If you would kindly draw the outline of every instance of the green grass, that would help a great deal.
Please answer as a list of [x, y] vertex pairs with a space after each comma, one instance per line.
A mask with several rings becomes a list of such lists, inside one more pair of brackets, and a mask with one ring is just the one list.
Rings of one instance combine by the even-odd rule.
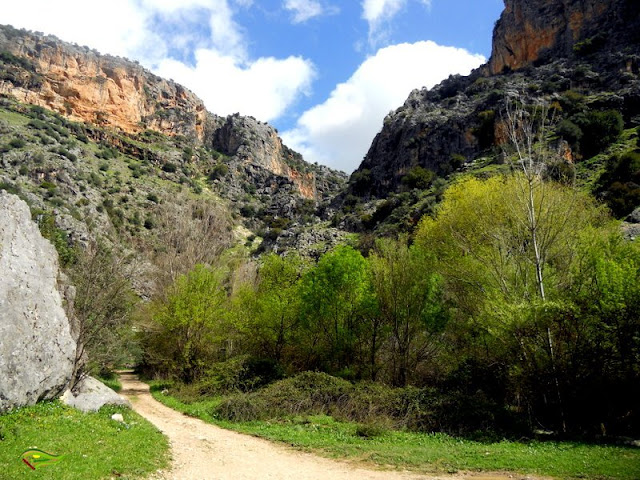
[[[126, 479], [140, 478], [168, 464], [168, 443], [164, 436], [148, 422], [128, 408], [105, 407], [97, 413], [85, 414], [56, 402], [42, 402], [35, 406], [22, 408], [0, 416], [0, 480], [43, 479], [69, 480], [74, 479], [88, 480], [113, 478]], [[21, 460], [21, 453], [30, 448], [37, 448], [55, 455], [64, 455], [58, 463], [44, 466], [34, 471], [28, 468]], [[123, 424], [110, 418], [113, 413], [121, 413], [125, 419]]]
[[26, 126], [30, 120], [30, 118], [20, 113], [12, 111], [2, 108], [0, 108], [0, 120], [3, 120], [7, 122], [11, 125], [18, 126]]
[[458, 471], [506, 471], [534, 475], [550, 476], [561, 479], [606, 479], [637, 480], [640, 476], [640, 448], [572, 442], [542, 441], [480, 441], [458, 438], [439, 433], [431, 434], [387, 430], [372, 438], [364, 438], [356, 433], [363, 428], [355, 423], [340, 422], [326, 416], [306, 416], [263, 422], [236, 423], [216, 420], [211, 414], [222, 398], [215, 398], [186, 404], [173, 397], [154, 391], [153, 396], [166, 405], [179, 411], [229, 429], [283, 443], [307, 451], [312, 451], [328, 457], [360, 461], [390, 468], [407, 469], [424, 473], [452, 473]]
[[116, 375], [111, 375], [106, 377], [104, 376], [98, 376], [97, 379], [108, 387], [116, 392], [120, 392], [122, 388], [122, 385], [119, 379]]

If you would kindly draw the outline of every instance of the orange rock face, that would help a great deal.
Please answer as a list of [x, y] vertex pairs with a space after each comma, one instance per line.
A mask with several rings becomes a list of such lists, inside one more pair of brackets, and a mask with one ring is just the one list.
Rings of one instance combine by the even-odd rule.
[[575, 43], [585, 38], [586, 34], [590, 33], [593, 22], [601, 19], [603, 15], [617, 0], [505, 0], [505, 9], [494, 31], [492, 55], [489, 64], [490, 74], [498, 74], [507, 69], [515, 70], [531, 64], [550, 51], [556, 51], [563, 54], [569, 53]]
[[[148, 128], [168, 134], [179, 134], [194, 135], [202, 140], [206, 111], [202, 102], [192, 93], [172, 82], [168, 82], [152, 75], [137, 64], [118, 58], [97, 55], [88, 49], [72, 46], [44, 37], [29, 34], [21, 44], [11, 45], [13, 54], [30, 60], [35, 66], [41, 81], [37, 90], [6, 82], [0, 85], [0, 92], [10, 94], [22, 101], [52, 109], [74, 120], [115, 127], [127, 132], [136, 132]], [[180, 108], [181, 114], [179, 119], [158, 112]]]

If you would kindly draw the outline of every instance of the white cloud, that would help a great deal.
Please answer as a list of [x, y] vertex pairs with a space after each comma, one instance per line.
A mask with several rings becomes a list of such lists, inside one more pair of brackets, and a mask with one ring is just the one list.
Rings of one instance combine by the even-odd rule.
[[363, 0], [362, 4], [363, 12], [363, 18], [371, 24], [377, 23], [381, 21], [392, 17], [406, 4], [406, 0]]
[[240, 63], [237, 58], [223, 55], [213, 49], [200, 49], [195, 52], [196, 64], [192, 67], [171, 59], [163, 60], [157, 69], [158, 74], [186, 85], [202, 98], [209, 110], [221, 115], [226, 115], [238, 112], [245, 115], [251, 115], [261, 120], [270, 121], [280, 117], [291, 104], [301, 95], [309, 91], [314, 74], [313, 65], [309, 61], [299, 57], [289, 57], [285, 59], [266, 57], [246, 64]]
[[458, 73], [466, 74], [485, 61], [484, 57], [472, 54], [462, 49], [440, 46], [432, 41], [411, 44], [400, 44], [381, 49], [373, 56], [368, 58], [347, 81], [337, 86], [325, 102], [310, 109], [301, 116], [295, 128], [282, 134], [283, 138], [289, 146], [301, 152], [308, 161], [316, 161], [349, 172], [353, 171], [360, 163], [367, 151], [376, 133], [380, 130], [385, 115], [392, 109], [399, 107], [414, 88], [431, 87], [450, 75]]
[[[372, 45], [377, 45], [386, 39], [387, 33], [383, 26], [392, 20], [407, 4], [409, 0], [362, 0], [362, 18], [368, 22], [369, 26], [369, 43]], [[429, 9], [431, 5], [431, 0], [417, 0]]]
[[334, 15], [339, 13], [340, 9], [336, 6], [320, 0], [285, 0], [282, 7], [292, 13], [292, 23], [303, 23], [313, 18], [325, 15]]
[[316, 0], [286, 0], [284, 6], [286, 10], [292, 11], [293, 15], [293, 23], [302, 23], [316, 16], [322, 15], [323, 11], [322, 5]]
[[[242, 28], [235, 20], [235, 11], [239, 8], [250, 8], [254, 0], [113, 0], [105, 4], [88, 5], [85, 0], [24, 0], [1, 6], [1, 21], [18, 27], [53, 34], [64, 40], [95, 48], [101, 52], [138, 59], [141, 63], [159, 74], [176, 80], [199, 95], [212, 112], [222, 114], [238, 112], [265, 120], [272, 120], [282, 115], [299, 96], [309, 91], [314, 74], [312, 62], [299, 57], [277, 58], [268, 57], [253, 59], [248, 54], [248, 40]], [[169, 51], [190, 52], [195, 49], [195, 64], [191, 65], [169, 57]]]
[[1, 22], [18, 27], [55, 35], [65, 40], [95, 48], [100, 51], [122, 56], [130, 54], [132, 49], [147, 45], [158, 44], [158, 37], [151, 32], [140, 27], [145, 23], [147, 16], [132, 0], [113, 0], [108, 4], [101, 4], [98, 9], [88, 6], [85, 0], [63, 0], [59, 1], [39, 0], [25, 0], [18, 2], [4, 2], [1, 11]]

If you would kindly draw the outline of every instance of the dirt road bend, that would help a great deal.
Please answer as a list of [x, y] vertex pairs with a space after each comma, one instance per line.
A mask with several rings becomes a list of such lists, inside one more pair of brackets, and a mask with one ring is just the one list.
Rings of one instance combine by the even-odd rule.
[[522, 478], [518, 476], [469, 474], [452, 476], [427, 476], [405, 472], [369, 470], [349, 463], [331, 460], [298, 451], [260, 439], [226, 430], [184, 415], [161, 404], [151, 397], [148, 386], [131, 373], [122, 373], [120, 376], [123, 388], [121, 394], [130, 400], [135, 411], [150, 421], [169, 438], [172, 458], [170, 470], [158, 472], [150, 478], [157, 480], [464, 480], [504, 480]]

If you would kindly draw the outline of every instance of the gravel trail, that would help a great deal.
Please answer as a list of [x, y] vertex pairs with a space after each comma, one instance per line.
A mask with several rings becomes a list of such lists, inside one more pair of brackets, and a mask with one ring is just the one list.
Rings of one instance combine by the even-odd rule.
[[148, 385], [139, 381], [133, 373], [122, 373], [120, 377], [123, 387], [121, 394], [130, 400], [135, 411], [150, 421], [170, 439], [172, 462], [169, 470], [157, 472], [152, 478], [156, 480], [502, 480], [532, 478], [519, 475], [501, 474], [476, 474], [472, 473], [455, 475], [429, 476], [408, 472], [374, 470], [350, 463], [332, 460], [301, 452], [268, 441], [226, 430], [184, 415], [157, 402], [150, 394]]

